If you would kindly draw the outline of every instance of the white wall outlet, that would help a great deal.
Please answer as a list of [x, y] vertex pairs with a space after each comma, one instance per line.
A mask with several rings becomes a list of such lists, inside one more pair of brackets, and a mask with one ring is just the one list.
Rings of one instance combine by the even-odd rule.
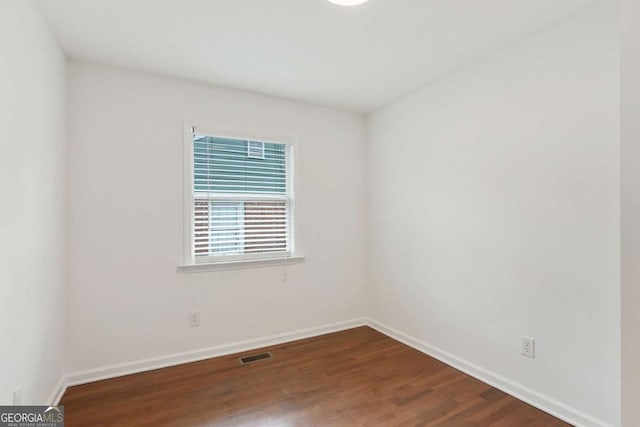
[[198, 311], [194, 311], [189, 313], [189, 327], [196, 327], [200, 326], [200, 312]]
[[13, 405], [20, 405], [22, 404], [21, 387], [22, 386], [18, 386], [14, 391], [13, 396]]
[[523, 356], [535, 359], [535, 340], [534, 338], [526, 337], [522, 337], [521, 348], [521, 353]]

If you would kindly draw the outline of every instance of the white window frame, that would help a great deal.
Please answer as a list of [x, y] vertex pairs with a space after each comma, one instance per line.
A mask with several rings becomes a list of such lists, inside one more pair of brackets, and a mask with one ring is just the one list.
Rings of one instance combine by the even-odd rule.
[[[219, 127], [203, 126], [185, 121], [184, 133], [183, 165], [184, 169], [184, 207], [183, 211], [184, 241], [184, 251], [183, 262], [178, 269], [186, 272], [195, 271], [206, 271], [208, 266], [227, 265], [232, 267], [242, 267], [249, 264], [256, 264], [256, 266], [268, 266], [275, 263], [286, 262], [299, 262], [304, 261], [304, 257], [297, 253], [295, 249], [295, 170], [296, 140], [292, 137], [262, 133], [224, 129]], [[250, 196], [223, 193], [219, 194], [212, 193], [209, 199], [221, 200], [264, 201], [286, 200], [289, 205], [289, 216], [287, 224], [287, 251], [250, 254], [234, 254], [200, 257], [196, 260], [194, 242], [194, 193], [193, 134], [269, 143], [285, 144], [287, 152], [287, 162], [286, 166], [287, 180], [287, 192], [285, 196], [267, 194]]]

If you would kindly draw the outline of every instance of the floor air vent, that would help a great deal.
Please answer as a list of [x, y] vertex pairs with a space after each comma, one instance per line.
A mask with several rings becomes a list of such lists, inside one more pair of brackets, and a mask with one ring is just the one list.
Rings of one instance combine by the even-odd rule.
[[242, 365], [247, 364], [258, 361], [272, 358], [272, 356], [270, 352], [264, 352], [266, 353], [262, 353], [250, 356], [240, 358], [240, 364]]

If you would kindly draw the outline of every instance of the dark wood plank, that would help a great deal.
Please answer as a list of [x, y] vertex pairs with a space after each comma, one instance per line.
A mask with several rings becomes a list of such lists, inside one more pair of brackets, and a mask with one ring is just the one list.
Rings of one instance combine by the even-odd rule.
[[[569, 426], [563, 422], [508, 395], [367, 327], [354, 329], [235, 355], [217, 358], [78, 386], [70, 387], [62, 398], [67, 426], [240, 426], [273, 425], [328, 426], [420, 426], [433, 427], [456, 426]], [[238, 357], [270, 351], [274, 358], [240, 366]]]

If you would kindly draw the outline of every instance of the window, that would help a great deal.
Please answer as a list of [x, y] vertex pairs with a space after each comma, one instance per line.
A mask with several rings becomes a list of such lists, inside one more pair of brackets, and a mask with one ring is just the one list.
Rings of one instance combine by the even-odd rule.
[[287, 257], [291, 255], [293, 243], [292, 234], [292, 200], [291, 145], [282, 143], [249, 140], [201, 134], [194, 128], [189, 152], [190, 164], [189, 170], [190, 196], [189, 206], [190, 216], [190, 247], [191, 263], [208, 263], [233, 260]]

